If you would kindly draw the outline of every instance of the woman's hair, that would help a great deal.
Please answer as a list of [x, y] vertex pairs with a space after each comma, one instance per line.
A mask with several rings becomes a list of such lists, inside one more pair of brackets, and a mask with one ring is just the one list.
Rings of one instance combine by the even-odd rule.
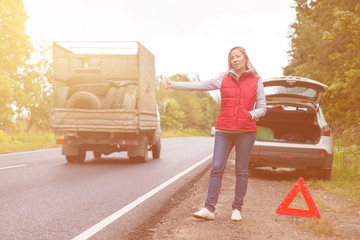
[[228, 70], [230, 70], [232, 68], [231, 63], [231, 52], [236, 49], [237, 50], [238, 50], [245, 56], [246, 60], [246, 70], [248, 70], [255, 76], [259, 76], [259, 75], [256, 70], [251, 63], [251, 62], [244, 48], [239, 46], [235, 46], [229, 51], [228, 56]]

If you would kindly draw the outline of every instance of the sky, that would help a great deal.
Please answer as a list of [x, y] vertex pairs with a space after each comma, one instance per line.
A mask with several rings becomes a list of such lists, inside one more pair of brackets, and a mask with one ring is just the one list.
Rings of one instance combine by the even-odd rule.
[[157, 75], [170, 76], [176, 74], [185, 74], [192, 78], [198, 75], [201, 81], [216, 77], [227, 69], [227, 56], [230, 49], [235, 46], [243, 46], [246, 50], [252, 63], [262, 78], [281, 76], [284, 68], [288, 63], [287, 51], [290, 50], [289, 27], [295, 20], [295, 11], [291, 6], [294, 0], [23, 0], [28, 18], [25, 24], [26, 32], [31, 38], [34, 47], [44, 41], [50, 42], [55, 41], [138, 41], [155, 55]]

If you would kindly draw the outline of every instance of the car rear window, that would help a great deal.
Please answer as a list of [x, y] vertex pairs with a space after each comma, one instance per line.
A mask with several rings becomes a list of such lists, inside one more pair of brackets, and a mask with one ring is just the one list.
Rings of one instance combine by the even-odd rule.
[[307, 98], [314, 99], [317, 97], [317, 91], [313, 89], [304, 87], [297, 87], [277, 86], [267, 86], [264, 88], [265, 94], [266, 96], [277, 95], [294, 95]]

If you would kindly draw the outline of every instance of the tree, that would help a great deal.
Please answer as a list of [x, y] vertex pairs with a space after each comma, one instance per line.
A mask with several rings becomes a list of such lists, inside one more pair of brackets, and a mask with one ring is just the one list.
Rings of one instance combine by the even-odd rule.
[[9, 77], [4, 74], [0, 74], [0, 130], [3, 130], [10, 127], [11, 125], [11, 118], [13, 113], [12, 110], [11, 106], [13, 91], [13, 87], [12, 81]]
[[[168, 90], [163, 88], [159, 86], [157, 95], [159, 104], [160, 105], [163, 100], [168, 98], [176, 100], [180, 111], [184, 113], [184, 118], [178, 120], [182, 124], [183, 128], [193, 128], [203, 132], [209, 132], [212, 126], [214, 126], [217, 116], [219, 107], [219, 103], [214, 100], [208, 92], [200, 91], [190, 91]], [[176, 81], [190, 81], [189, 77], [185, 75], [178, 74], [170, 77], [171, 80]], [[191, 81], [200, 81], [199, 77], [197, 77]]]
[[294, 0], [296, 12], [296, 22], [291, 25], [292, 30], [290, 35], [291, 41], [291, 49], [289, 53], [290, 61], [289, 65], [284, 68], [284, 75], [293, 75], [315, 79], [328, 85], [332, 80], [334, 76], [332, 71], [333, 67], [336, 67], [334, 62], [328, 58], [331, 50], [329, 42], [322, 38], [323, 32], [331, 28], [334, 21], [332, 17], [332, 9], [331, 4], [326, 4], [329, 2], [338, 2], [333, 0], [322, 0], [318, 1], [310, 0]]
[[164, 112], [161, 116], [161, 125], [163, 129], [168, 129], [166, 130], [175, 129], [182, 129], [184, 125], [180, 122], [184, 119], [184, 112], [180, 111], [179, 106], [176, 100], [171, 98], [166, 98], [165, 100], [164, 98], [160, 106], [160, 110], [164, 108], [164, 104], [166, 104], [166, 112]]
[[24, 10], [24, 5], [22, 0], [1, 0], [0, 3], [0, 70], [2, 70], [4, 74], [11, 77], [16, 74], [19, 66], [23, 65], [30, 55], [32, 48], [30, 41], [30, 37], [25, 34], [25, 28], [24, 24], [28, 17]]
[[15, 82], [14, 78], [18, 72], [18, 68], [24, 65], [26, 60], [29, 58], [32, 48], [29, 37], [25, 33], [25, 29], [24, 24], [27, 18], [27, 16], [24, 10], [24, 5], [22, 0], [1, 0], [0, 3], [0, 129], [10, 128], [12, 124], [13, 113], [11, 105], [13, 101], [14, 86]]
[[359, 43], [359, 33], [360, 17], [359, 13], [360, 5], [357, 1], [339, 0], [294, 0], [296, 12], [296, 19], [295, 23], [291, 25], [291, 49], [289, 52], [289, 64], [284, 69], [284, 75], [293, 75], [303, 77], [307, 77], [325, 83], [330, 87], [322, 98], [322, 105], [326, 118], [337, 135], [344, 133], [350, 133], [349, 137], [355, 137], [360, 133], [359, 120], [360, 115], [359, 98], [358, 93], [360, 89], [359, 83], [359, 54], [360, 50]]
[[331, 116], [338, 120], [335, 125], [339, 128], [339, 130], [356, 139], [360, 139], [358, 138], [360, 131], [360, 98], [359, 94], [360, 88], [359, 84], [360, 80], [360, 3], [357, 3], [353, 8], [349, 8], [349, 10], [343, 10], [336, 6], [333, 10], [333, 14], [335, 22], [330, 32], [324, 32], [324, 39], [327, 39], [331, 45], [335, 47], [333, 53], [329, 56], [332, 60], [337, 62], [341, 68], [336, 70], [336, 77], [330, 86], [331, 96], [332, 98], [337, 100], [329, 102], [327, 116]]
[[51, 74], [51, 55], [52, 49], [50, 44], [43, 43], [39, 51], [33, 53], [33, 59], [20, 70], [16, 77], [16, 87], [14, 90], [15, 94], [14, 98], [17, 109], [18, 122], [23, 122], [25, 125], [25, 130], [28, 131], [34, 126], [37, 130], [48, 130], [49, 126], [49, 115], [52, 102], [52, 93], [49, 81]]

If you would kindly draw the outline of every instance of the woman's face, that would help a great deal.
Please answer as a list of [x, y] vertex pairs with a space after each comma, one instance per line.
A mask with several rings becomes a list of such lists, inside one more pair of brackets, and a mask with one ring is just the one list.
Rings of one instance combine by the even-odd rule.
[[247, 61], [245, 56], [244, 55], [240, 50], [236, 49], [234, 49], [230, 54], [230, 62], [232, 67], [236, 72], [241, 71], [241, 72], [246, 70], [246, 65]]

